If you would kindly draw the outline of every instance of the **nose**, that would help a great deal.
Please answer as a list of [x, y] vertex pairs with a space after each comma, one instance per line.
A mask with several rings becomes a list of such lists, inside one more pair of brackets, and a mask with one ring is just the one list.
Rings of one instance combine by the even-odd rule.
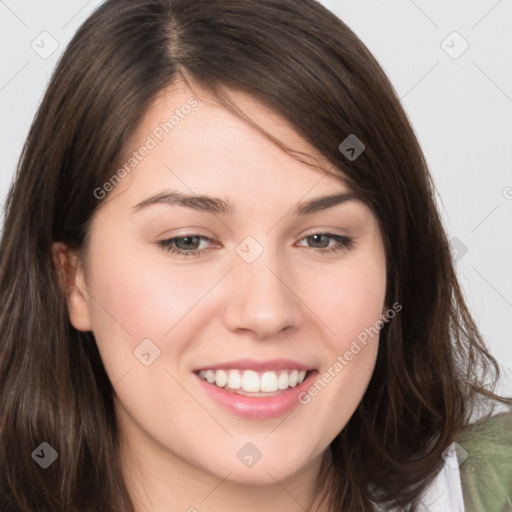
[[270, 254], [270, 251], [265, 251], [256, 261], [249, 263], [240, 259], [230, 273], [227, 293], [228, 297], [224, 311], [224, 322], [229, 330], [240, 333], [249, 332], [259, 339], [269, 339], [285, 331], [292, 331], [299, 327], [302, 321], [302, 316], [299, 297], [294, 293], [294, 283], [292, 272], [286, 269], [284, 264]]

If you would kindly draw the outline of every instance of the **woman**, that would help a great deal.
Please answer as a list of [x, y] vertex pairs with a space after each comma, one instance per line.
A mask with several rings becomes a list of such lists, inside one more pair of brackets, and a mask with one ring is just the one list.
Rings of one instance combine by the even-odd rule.
[[446, 237], [435, 206], [429, 173], [418, 143], [389, 81], [367, 49], [341, 21], [313, 0], [108, 0], [84, 23], [61, 58], [30, 132], [9, 198], [1, 248], [1, 460], [1, 489], [8, 504], [19, 510], [133, 511], [254, 510], [366, 511], [389, 508], [435, 512], [435, 495], [445, 483], [456, 506], [477, 509], [477, 500], [494, 499], [497, 508], [509, 499], [501, 489], [490, 498], [477, 487], [487, 459], [469, 472], [459, 465], [478, 439], [491, 440], [496, 471], [509, 470], [498, 454], [512, 444], [507, 414], [480, 423], [477, 439], [467, 425], [480, 406], [509, 400], [495, 395], [485, 379], [497, 377], [499, 367], [486, 348], [460, 293]]

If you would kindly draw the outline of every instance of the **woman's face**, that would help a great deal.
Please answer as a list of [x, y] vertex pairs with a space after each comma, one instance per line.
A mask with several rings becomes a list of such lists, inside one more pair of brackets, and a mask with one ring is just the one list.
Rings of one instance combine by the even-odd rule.
[[[71, 322], [79, 329], [93, 331], [106, 371], [116, 392], [116, 411], [121, 429], [135, 456], [156, 468], [157, 459], [161, 464], [240, 482], [272, 483], [318, 464], [330, 442], [342, 430], [357, 407], [371, 378], [379, 344], [375, 327], [385, 309], [386, 263], [378, 221], [366, 205], [346, 195], [351, 191], [341, 182], [290, 157], [257, 131], [204, 96], [196, 96], [180, 82], [154, 102], [126, 147], [126, 168], [103, 189], [111, 192], [100, 203], [92, 222], [82, 270], [78, 274], [79, 289], [69, 299]], [[231, 92], [241, 109], [262, 127], [294, 149], [318, 156], [284, 121], [246, 94]]]

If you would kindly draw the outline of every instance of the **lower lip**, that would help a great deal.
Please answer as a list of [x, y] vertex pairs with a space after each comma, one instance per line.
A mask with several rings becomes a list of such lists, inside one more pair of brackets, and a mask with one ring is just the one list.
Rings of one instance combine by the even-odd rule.
[[202, 388], [211, 399], [222, 407], [237, 415], [245, 418], [264, 419], [279, 417], [288, 413], [300, 404], [298, 397], [302, 392], [306, 392], [312, 384], [318, 372], [315, 370], [309, 372], [306, 379], [296, 387], [290, 388], [277, 395], [265, 397], [255, 397], [240, 395], [230, 391], [225, 390], [209, 383], [195, 374]]

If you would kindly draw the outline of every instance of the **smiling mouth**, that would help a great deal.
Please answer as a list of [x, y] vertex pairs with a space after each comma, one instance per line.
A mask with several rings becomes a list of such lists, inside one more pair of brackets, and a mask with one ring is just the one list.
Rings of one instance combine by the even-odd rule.
[[251, 396], [271, 396], [280, 394], [289, 389], [297, 386], [303, 382], [310, 371], [295, 369], [286, 369], [275, 371], [271, 371], [257, 372], [253, 370], [231, 369], [203, 369], [195, 372], [200, 378], [217, 387], [240, 395]]

